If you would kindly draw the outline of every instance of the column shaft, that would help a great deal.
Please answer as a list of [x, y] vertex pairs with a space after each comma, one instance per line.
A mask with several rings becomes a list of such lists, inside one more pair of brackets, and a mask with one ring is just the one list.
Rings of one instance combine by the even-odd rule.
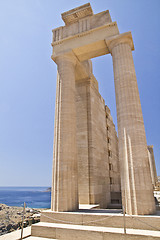
[[123, 203], [126, 207], [126, 212], [129, 214], [152, 214], [155, 210], [155, 205], [153, 195], [153, 191], [151, 181], [151, 177], [149, 168], [149, 164], [146, 139], [143, 119], [137, 83], [131, 48], [130, 43], [120, 41], [120, 43], [113, 46], [111, 51], [113, 59], [114, 76], [115, 84], [116, 99], [117, 113], [118, 129], [119, 145], [119, 153], [121, 169], [122, 189], [122, 199]]
[[52, 194], [51, 207], [53, 211], [72, 211], [78, 209], [78, 198], [77, 159], [76, 131], [76, 117], [75, 94], [75, 61], [72, 56], [67, 56], [63, 55], [63, 56], [57, 58], [56, 61], [58, 67], [57, 88], [56, 98], [55, 121], [54, 145], [53, 166], [53, 175]]

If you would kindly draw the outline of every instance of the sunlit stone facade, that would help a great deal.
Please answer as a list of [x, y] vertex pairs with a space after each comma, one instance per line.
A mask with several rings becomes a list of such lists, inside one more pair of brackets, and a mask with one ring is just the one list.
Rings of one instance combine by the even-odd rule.
[[[58, 72], [57, 77], [57, 93], [56, 100], [54, 142], [53, 174], [52, 197], [52, 211], [70, 211], [77, 210], [79, 203], [84, 204], [99, 204], [100, 208], [105, 208], [112, 204], [117, 204], [121, 203], [121, 193], [122, 195], [122, 203], [125, 209], [128, 214], [152, 214], [155, 210], [155, 204], [153, 194], [153, 178], [150, 167], [143, 119], [132, 53], [134, 47], [131, 32], [124, 33], [120, 34], [116, 22], [112, 22], [110, 15], [108, 10], [94, 15], [90, 3], [61, 14], [66, 25], [53, 30], [53, 40], [52, 44], [53, 48], [52, 59], [57, 65]], [[113, 66], [116, 98], [118, 138], [116, 132], [109, 109], [105, 104], [98, 90], [98, 83], [93, 74], [91, 59], [106, 54], [111, 54], [113, 61]]]

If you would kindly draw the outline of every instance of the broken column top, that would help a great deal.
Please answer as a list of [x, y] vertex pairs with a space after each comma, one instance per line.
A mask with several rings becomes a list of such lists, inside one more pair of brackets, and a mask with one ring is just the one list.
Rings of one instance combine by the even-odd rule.
[[70, 10], [61, 14], [62, 18], [66, 25], [69, 25], [75, 22], [76, 22], [81, 19], [86, 17], [91, 16], [93, 15], [93, 11], [91, 7], [90, 3], [86, 3], [88, 4], [85, 4], [81, 6]]

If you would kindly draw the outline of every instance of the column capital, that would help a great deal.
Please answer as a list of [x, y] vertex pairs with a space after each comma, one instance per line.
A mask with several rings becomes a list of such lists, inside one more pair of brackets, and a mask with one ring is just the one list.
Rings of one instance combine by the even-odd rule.
[[131, 32], [125, 32], [127, 33], [120, 34], [110, 38], [105, 39], [105, 42], [107, 46], [110, 53], [112, 54], [112, 49], [118, 45], [124, 43], [128, 44], [131, 48], [131, 50], [134, 50], [134, 45]]
[[70, 51], [68, 52], [64, 52], [60, 54], [56, 55], [58, 54], [53, 54], [51, 57], [53, 61], [57, 64], [58, 64], [63, 61], [67, 61], [71, 62], [75, 65], [76, 65], [78, 60], [76, 56], [73, 52], [74, 51]]

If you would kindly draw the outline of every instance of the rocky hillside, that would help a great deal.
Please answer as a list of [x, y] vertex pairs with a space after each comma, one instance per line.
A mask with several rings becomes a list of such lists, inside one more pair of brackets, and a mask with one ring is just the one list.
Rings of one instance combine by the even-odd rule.
[[[23, 207], [11, 207], [4, 204], [0, 204], [0, 235], [2, 235], [4, 234], [21, 228], [23, 212]], [[40, 209], [34, 209], [26, 208], [25, 216], [24, 221], [24, 227], [40, 221]]]

